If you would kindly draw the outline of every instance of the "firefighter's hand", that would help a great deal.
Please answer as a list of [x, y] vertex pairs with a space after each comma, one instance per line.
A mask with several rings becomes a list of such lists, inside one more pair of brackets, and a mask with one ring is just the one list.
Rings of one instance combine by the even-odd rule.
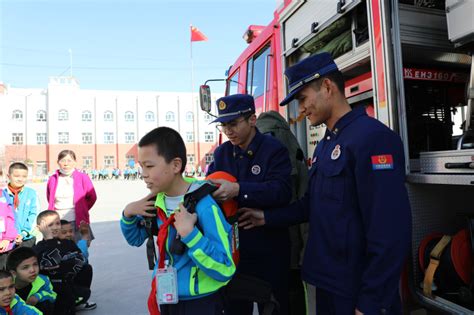
[[244, 229], [249, 229], [254, 227], [263, 226], [265, 223], [264, 213], [263, 210], [259, 209], [249, 208], [241, 208], [238, 210], [239, 216], [239, 227], [240, 227]]
[[139, 215], [143, 217], [153, 217], [157, 215], [155, 214], [146, 212], [148, 211], [146, 210], [155, 210], [155, 205], [154, 207], [156, 195], [157, 194], [151, 193], [150, 194], [143, 198], [139, 200], [129, 203], [125, 208], [123, 212], [123, 215], [128, 218], [135, 217], [133, 216]]
[[188, 234], [192, 232], [197, 221], [197, 217], [196, 213], [189, 213], [182, 203], [179, 204], [179, 209], [175, 211], [175, 221], [174, 225], [177, 231], [177, 232], [182, 238], [187, 236]]
[[357, 309], [355, 309], [355, 315], [365, 315]]
[[239, 194], [240, 188], [240, 184], [221, 179], [211, 179], [213, 180], [209, 180], [214, 184], [218, 185], [219, 187], [212, 195], [216, 201], [221, 202], [237, 197]]

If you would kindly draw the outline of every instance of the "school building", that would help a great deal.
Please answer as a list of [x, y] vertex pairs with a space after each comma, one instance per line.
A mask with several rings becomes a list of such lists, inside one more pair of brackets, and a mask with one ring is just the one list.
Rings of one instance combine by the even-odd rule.
[[[78, 80], [73, 77], [51, 77], [46, 89], [28, 88], [14, 88], [0, 82], [0, 107], [2, 111], [0, 118], [1, 129], [0, 138], [0, 169], [4, 170], [12, 161], [23, 161], [30, 167], [33, 177], [41, 177], [57, 169], [57, 154], [64, 149], [73, 150], [76, 154], [79, 169], [125, 168], [130, 160], [137, 161], [137, 143], [141, 137], [151, 130], [159, 126], [167, 126], [178, 130], [186, 143], [187, 150], [188, 168], [194, 167], [197, 171], [199, 165], [203, 170], [212, 160], [212, 153], [218, 142], [218, 131], [213, 124], [209, 124], [214, 118], [200, 109], [198, 94], [172, 92], [144, 91], [84, 90], [80, 88]], [[221, 97], [216, 94], [214, 98]]]

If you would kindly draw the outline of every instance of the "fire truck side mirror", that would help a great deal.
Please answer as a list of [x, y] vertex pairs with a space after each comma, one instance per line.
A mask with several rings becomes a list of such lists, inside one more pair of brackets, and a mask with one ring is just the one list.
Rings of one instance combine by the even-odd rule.
[[201, 84], [199, 93], [200, 95], [200, 106], [202, 110], [208, 113], [211, 111], [211, 94], [210, 87], [207, 85], [202, 85]]

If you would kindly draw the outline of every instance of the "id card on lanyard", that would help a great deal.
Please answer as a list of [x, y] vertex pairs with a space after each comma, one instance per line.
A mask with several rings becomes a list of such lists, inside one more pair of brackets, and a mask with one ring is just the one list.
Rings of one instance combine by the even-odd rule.
[[177, 270], [173, 266], [169, 266], [165, 263], [166, 267], [157, 269], [156, 279], [157, 295], [158, 304], [176, 304], [179, 302], [178, 295]]

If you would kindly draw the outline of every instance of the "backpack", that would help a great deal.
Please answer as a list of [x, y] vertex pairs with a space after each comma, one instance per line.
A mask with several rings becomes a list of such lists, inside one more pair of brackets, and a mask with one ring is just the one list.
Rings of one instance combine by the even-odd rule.
[[[270, 135], [277, 139], [283, 145], [288, 149], [292, 168], [291, 172], [292, 192], [291, 203], [302, 198], [306, 192], [308, 180], [308, 170], [304, 154], [295, 136], [291, 131], [288, 123], [277, 111], [268, 111], [260, 114], [255, 125], [261, 133]], [[293, 225], [288, 228], [290, 240], [290, 273], [289, 302], [290, 314], [306, 314], [305, 290], [303, 286], [299, 270], [302, 263], [304, 248], [307, 240], [308, 230], [308, 223], [297, 225]]]
[[[306, 192], [308, 180], [308, 170], [304, 154], [295, 136], [291, 131], [288, 123], [277, 111], [268, 111], [260, 114], [257, 120], [256, 125], [258, 129], [261, 133], [270, 135], [280, 141], [288, 150], [292, 168], [291, 172], [292, 192], [291, 203], [302, 198]], [[291, 245], [291, 264], [292, 268], [296, 268], [301, 264], [304, 245], [306, 242], [308, 225], [306, 224], [291, 226], [289, 229]]]
[[[234, 200], [229, 200], [219, 205], [227, 221], [231, 225], [232, 239], [232, 246], [231, 251], [234, 264], [237, 266], [240, 256], [239, 252], [238, 229], [237, 202]], [[155, 216], [150, 218], [144, 218], [145, 220], [144, 225], [148, 235], [148, 239], [146, 245], [146, 249], [149, 269], [153, 270], [155, 266], [155, 262], [157, 258], [155, 246], [154, 237], [158, 235], [159, 230]], [[197, 203], [204, 197], [214, 192], [218, 187], [208, 182], [206, 182], [197, 189], [189, 193], [185, 194], [183, 204], [189, 213], [194, 213], [196, 210]], [[177, 254], [183, 254], [185, 250], [185, 246], [178, 236], [178, 238], [174, 239], [170, 247], [170, 252]], [[210, 175], [205, 179], [225, 179], [229, 181], [236, 182], [236, 179], [231, 175], [225, 172], [216, 172]], [[195, 225], [200, 229], [199, 222]], [[151, 201], [155, 200], [153, 197]], [[155, 210], [150, 210], [154, 212]]]

